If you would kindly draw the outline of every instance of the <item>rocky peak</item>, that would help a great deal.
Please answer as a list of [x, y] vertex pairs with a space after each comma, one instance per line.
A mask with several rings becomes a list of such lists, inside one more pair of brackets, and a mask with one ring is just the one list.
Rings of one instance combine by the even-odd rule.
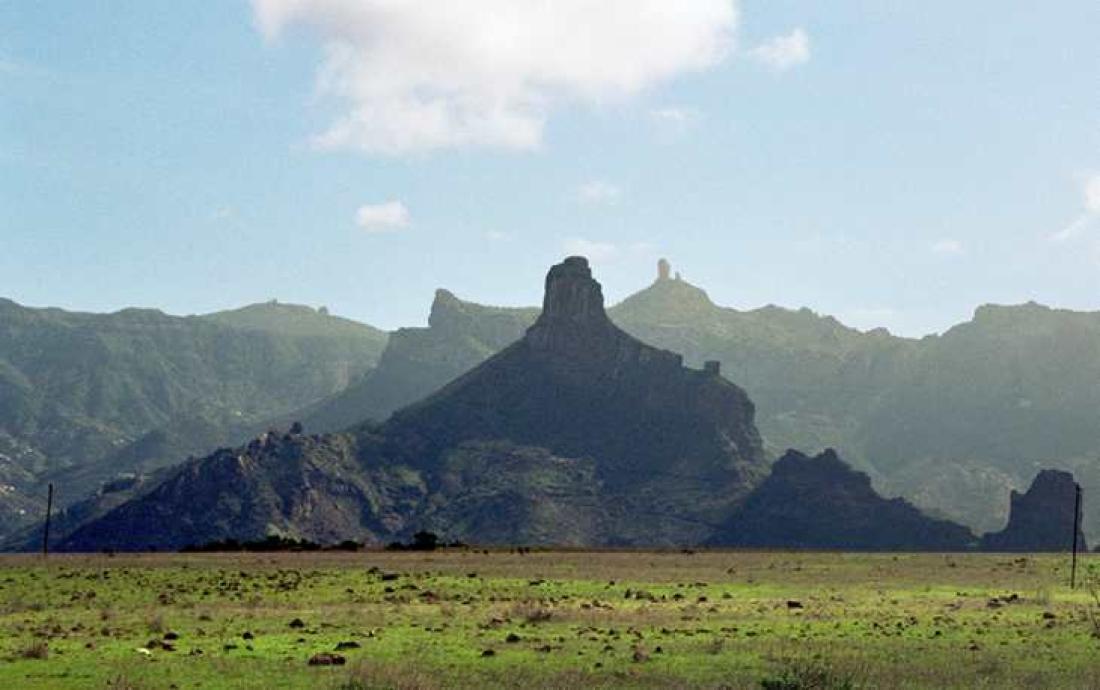
[[772, 472], [775, 477], [791, 481], [796, 481], [811, 485], [828, 485], [834, 488], [843, 487], [848, 491], [869, 497], [875, 495], [871, 483], [869, 476], [848, 466], [832, 448], [827, 448], [814, 458], [793, 449], [787, 451], [772, 467]]
[[634, 325], [657, 323], [663, 326], [693, 322], [701, 319], [710, 318], [719, 313], [720, 308], [713, 303], [705, 291], [680, 278], [662, 278], [660, 273], [658, 279], [648, 287], [627, 298], [611, 309], [617, 323]]
[[435, 328], [445, 328], [454, 321], [461, 318], [461, 312], [464, 304], [452, 293], [445, 289], [436, 289], [429, 316], [429, 326]]
[[528, 341], [536, 347], [549, 348], [573, 342], [590, 342], [593, 336], [610, 335], [617, 331], [606, 314], [601, 285], [593, 278], [587, 259], [579, 256], [573, 256], [550, 268], [546, 278], [543, 311], [528, 333]]
[[[1072, 546], [1075, 502], [1078, 486], [1071, 472], [1049, 469], [1040, 471], [1025, 494], [1011, 491], [1009, 519], [1004, 531], [983, 535], [982, 543], [983, 549], [1001, 551], [1054, 551], [1069, 550]], [[1084, 535], [1078, 532], [1078, 550], [1086, 551]]]
[[660, 258], [657, 265], [658, 269], [658, 274], [657, 281], [666, 281], [670, 279], [671, 266], [667, 259]]
[[604, 301], [600, 284], [593, 278], [587, 258], [578, 256], [567, 257], [563, 262], [552, 267], [547, 274], [542, 315], [538, 322], [569, 322], [578, 323], [605, 322], [607, 318], [604, 309]]

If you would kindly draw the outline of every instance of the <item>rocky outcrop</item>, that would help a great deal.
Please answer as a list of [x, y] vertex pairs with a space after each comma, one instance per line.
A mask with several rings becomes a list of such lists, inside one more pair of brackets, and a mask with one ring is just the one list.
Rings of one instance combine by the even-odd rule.
[[714, 543], [722, 546], [859, 550], [962, 550], [972, 547], [975, 535], [961, 525], [928, 517], [903, 499], [885, 499], [875, 492], [866, 474], [852, 470], [830, 449], [813, 458], [791, 450], [773, 465], [771, 475], [751, 493], [716, 537]]
[[[1068, 551], [1073, 547], [1075, 518], [1074, 509], [1078, 486], [1072, 473], [1058, 470], [1041, 470], [1026, 493], [1011, 492], [1009, 518], [1003, 531], [983, 535], [981, 542], [982, 549], [992, 551], [1024, 551], [1028, 552], [1057, 551]], [[1079, 531], [1077, 535], [1077, 546], [1079, 551], [1087, 551], [1084, 535]]]
[[670, 280], [671, 265], [666, 258], [662, 258], [658, 260], [658, 271], [657, 282]]
[[268, 433], [238, 449], [223, 449], [203, 459], [189, 462], [153, 490], [112, 510], [107, 515], [76, 530], [56, 548], [67, 551], [124, 550], [128, 551], [171, 550], [228, 539], [253, 540], [272, 535], [332, 544], [348, 538], [378, 544], [405, 527], [405, 519], [416, 512], [428, 490], [417, 474], [401, 468], [364, 468], [357, 462], [357, 439], [349, 435], [311, 436]]

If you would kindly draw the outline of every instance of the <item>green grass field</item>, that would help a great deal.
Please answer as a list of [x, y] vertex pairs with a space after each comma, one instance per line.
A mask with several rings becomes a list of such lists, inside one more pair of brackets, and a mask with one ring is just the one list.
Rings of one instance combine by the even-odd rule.
[[[1088, 586], [1068, 589], [1068, 560], [1065, 556], [696, 552], [535, 552], [524, 555], [505, 552], [450, 551], [422, 553], [88, 556], [0, 557], [0, 688], [389, 688], [514, 687], [531, 688], [616, 687], [794, 688], [898, 687], [1100, 688], [1100, 609]], [[308, 659], [324, 651], [342, 655], [345, 666], [309, 666]], [[1100, 577], [1100, 560], [1085, 556], [1080, 566], [1086, 580]]]

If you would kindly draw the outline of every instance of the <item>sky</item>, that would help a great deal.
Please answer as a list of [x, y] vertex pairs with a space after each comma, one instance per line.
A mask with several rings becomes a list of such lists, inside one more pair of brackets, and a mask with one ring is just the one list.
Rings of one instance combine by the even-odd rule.
[[307, 304], [386, 328], [424, 324], [435, 288], [490, 305], [538, 305], [546, 268], [568, 254], [586, 254], [611, 303], [651, 283], [660, 256], [720, 304], [744, 309], [773, 304], [833, 315], [850, 325], [921, 337], [969, 319], [978, 304], [1035, 301], [1066, 308], [1100, 311], [1100, 5], [1094, 0], [1022, 1], [758, 0], [470, 0], [442, 3], [389, 0], [40, 0], [0, 0], [0, 295], [24, 304], [97, 312], [142, 305], [178, 314], [202, 313], [270, 299]]

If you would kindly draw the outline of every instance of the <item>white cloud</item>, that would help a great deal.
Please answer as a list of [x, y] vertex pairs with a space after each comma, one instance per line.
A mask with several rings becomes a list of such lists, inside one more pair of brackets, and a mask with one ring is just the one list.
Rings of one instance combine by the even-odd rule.
[[583, 238], [567, 238], [563, 243], [563, 249], [566, 254], [584, 256], [594, 263], [608, 263], [652, 257], [656, 251], [656, 245], [647, 241], [641, 241], [624, 244], [619, 244], [603, 241], [595, 241]]
[[592, 180], [582, 184], [576, 191], [577, 199], [583, 203], [594, 205], [609, 205], [617, 203], [621, 195], [621, 189], [617, 186], [604, 180]]
[[675, 129], [682, 130], [694, 125], [700, 119], [701, 115], [697, 109], [679, 106], [670, 106], [651, 110], [650, 117], [655, 123]]
[[1063, 228], [1050, 236], [1050, 240], [1056, 243], [1064, 243], [1078, 236], [1091, 224], [1094, 214], [1086, 214], [1080, 215]]
[[235, 217], [237, 214], [235, 207], [228, 205], [224, 205], [215, 208], [210, 214], [211, 220], [218, 221], [224, 221]]
[[702, 112], [695, 108], [675, 105], [651, 109], [648, 114], [649, 120], [659, 140], [669, 143], [677, 141], [695, 127], [703, 118]]
[[29, 62], [6, 55], [0, 54], [0, 76], [17, 78], [34, 77], [44, 78], [49, 76], [49, 72], [40, 66]]
[[1100, 219], [1100, 173], [1094, 173], [1085, 178], [1082, 185], [1083, 211], [1073, 220], [1062, 229], [1050, 235], [1050, 240], [1057, 243], [1062, 243], [1073, 239], [1082, 234]]
[[771, 38], [749, 51], [749, 56], [779, 72], [809, 61], [811, 54], [809, 37], [805, 30], [799, 27], [794, 29], [791, 33]]
[[1084, 186], [1085, 208], [1087, 212], [1094, 214], [1100, 214], [1100, 174], [1093, 174], [1086, 179]]
[[581, 238], [569, 238], [563, 244], [563, 250], [569, 255], [576, 255], [583, 256], [594, 262], [602, 262], [611, 260], [617, 257], [621, 251], [617, 245], [607, 242], [593, 241]]
[[936, 254], [943, 255], [961, 255], [965, 253], [965, 248], [962, 242], [956, 239], [946, 238], [939, 240], [932, 244], [931, 251]]
[[509, 240], [511, 239], [511, 234], [497, 230], [485, 231], [484, 235], [485, 239], [495, 242], [499, 242]]
[[449, 148], [480, 147], [528, 151], [541, 145], [545, 123], [556, 108], [569, 103], [596, 104], [626, 98], [685, 73], [704, 70], [718, 64], [731, 50], [738, 17], [736, 0], [554, 0], [473, 0], [466, 2], [418, 2], [414, 0], [251, 0], [259, 30], [271, 41], [292, 25], [307, 25], [319, 33], [328, 47], [317, 81], [319, 92], [343, 103], [344, 113], [313, 141], [319, 148], [360, 150], [371, 154], [398, 155]]
[[410, 222], [410, 214], [403, 202], [392, 200], [377, 204], [360, 206], [356, 213], [356, 224], [368, 233], [379, 233], [395, 231], [407, 227]]

